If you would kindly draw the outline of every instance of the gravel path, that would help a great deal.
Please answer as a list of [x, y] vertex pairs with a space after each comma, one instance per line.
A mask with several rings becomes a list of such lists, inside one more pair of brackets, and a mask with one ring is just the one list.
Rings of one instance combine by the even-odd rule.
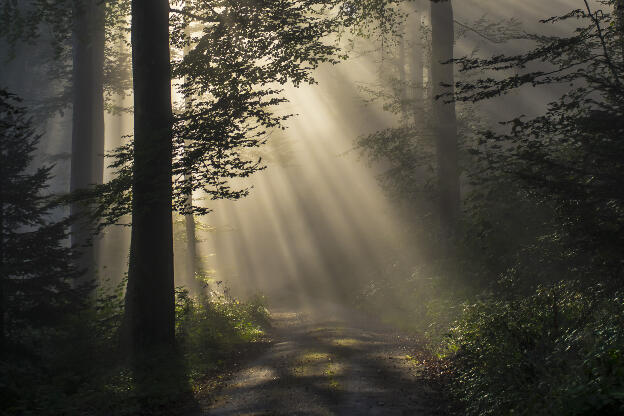
[[[419, 374], [418, 366], [410, 358], [409, 353], [418, 349], [417, 343], [390, 330], [371, 327], [370, 323], [356, 318], [340, 319], [286, 312], [272, 313], [275, 324], [274, 342], [260, 358], [247, 365], [234, 375], [217, 397], [208, 403], [200, 403], [204, 415], [228, 416], [233, 415], [320, 415], [446, 415], [441, 394], [429, 386]], [[334, 311], [328, 315], [336, 316]]]

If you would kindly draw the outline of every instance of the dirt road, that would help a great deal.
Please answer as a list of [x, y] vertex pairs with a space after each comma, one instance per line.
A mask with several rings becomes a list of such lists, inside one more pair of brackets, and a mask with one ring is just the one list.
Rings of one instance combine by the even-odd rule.
[[441, 394], [419, 375], [419, 366], [410, 355], [419, 348], [418, 343], [393, 331], [376, 327], [361, 319], [340, 319], [296, 313], [281, 312], [272, 314], [275, 324], [273, 334], [274, 342], [261, 357], [245, 366], [233, 376], [216, 398], [200, 404], [204, 415], [228, 416], [233, 415], [405, 415], [445, 415], [449, 414]]

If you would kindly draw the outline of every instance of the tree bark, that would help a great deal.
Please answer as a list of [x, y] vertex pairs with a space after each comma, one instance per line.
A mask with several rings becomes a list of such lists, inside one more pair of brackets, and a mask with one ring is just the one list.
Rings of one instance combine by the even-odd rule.
[[410, 60], [409, 58], [411, 81], [412, 85], [410, 97], [412, 101], [413, 105], [412, 111], [413, 115], [413, 121], [416, 128], [422, 127], [424, 120], [424, 108], [423, 104], [424, 96], [424, 74], [423, 45], [420, 36], [420, 31], [422, 24], [422, 17], [420, 12], [415, 11], [416, 15], [415, 21], [411, 33], [412, 45], [410, 49]]
[[[189, 283], [189, 289], [194, 293], [200, 291], [201, 287], [196, 276], [197, 270], [197, 251], [196, 228], [195, 219], [193, 213], [185, 214], [186, 247], [186, 266], [187, 280]], [[192, 194], [189, 194], [187, 198], [186, 205], [188, 210], [192, 209], [193, 200], [192, 198]]]
[[[73, 4], [73, 96], [72, 141], [70, 191], [82, 190], [103, 182], [104, 158], [104, 121], [103, 76], [105, 38], [104, 27], [104, 9], [100, 0], [75, 0]], [[73, 203], [70, 208], [71, 215], [77, 217], [77, 221], [72, 225], [72, 245], [81, 252], [77, 266], [84, 271], [83, 280], [90, 283], [96, 279], [96, 248], [92, 242], [92, 231], [88, 220], [89, 207], [80, 203]]]
[[[1, 352], [3, 357], [6, 346], [6, 310], [7, 298], [5, 290], [5, 282], [8, 277], [5, 268], [5, 224], [4, 226], [5, 218], [4, 210], [5, 205], [4, 174], [2, 165], [0, 162], [0, 354]], [[5, 158], [4, 154], [0, 153], [0, 160]], [[4, 147], [0, 147], [0, 152], [4, 152]]]
[[[201, 285], [196, 276], [197, 270], [197, 248], [196, 225], [194, 214], [192, 213], [193, 201], [193, 196], [192, 191], [187, 194], [187, 199], [185, 203], [185, 209], [188, 211], [185, 216], [186, 246], [185, 258], [186, 268], [186, 278], [190, 290], [195, 294], [200, 293], [202, 289]], [[185, 97], [185, 106], [187, 109], [191, 102], [188, 97]], [[192, 180], [192, 173], [188, 172], [185, 178], [187, 180]], [[187, 55], [190, 50], [190, 46], [186, 46], [184, 49], [184, 54]], [[187, 36], [191, 33], [190, 28], [187, 28]]]
[[620, 46], [620, 51], [624, 57], [624, 0], [616, 0], [614, 6], [614, 11], [616, 18], [616, 22], [618, 31]]
[[406, 125], [408, 120], [407, 111], [407, 103], [408, 99], [407, 88], [406, 63], [406, 54], [405, 41], [406, 31], [404, 26], [399, 41], [397, 66], [399, 76], [400, 90], [399, 94], [401, 113], [401, 121], [403, 125]]
[[[432, 106], [433, 114], [433, 131], [435, 136], [438, 168], [438, 208], [443, 233], [449, 238], [455, 231], [460, 209], [460, 192], [458, 158], [458, 147], [457, 124], [455, 104], [445, 102], [453, 99], [454, 89], [454, 64], [443, 64], [453, 58], [454, 46], [454, 24], [452, 3], [449, 1], [431, 2], [432, 50], [432, 74], [433, 102]], [[452, 95], [437, 99], [441, 94], [450, 94]]]
[[169, 42], [169, 5], [167, 0], [132, 0], [132, 47], [134, 102], [134, 157], [131, 249], [126, 300], [127, 323], [134, 360], [139, 359], [155, 349], [169, 349], [174, 347], [174, 319], [175, 315], [172, 217], [172, 131], [171, 76]]

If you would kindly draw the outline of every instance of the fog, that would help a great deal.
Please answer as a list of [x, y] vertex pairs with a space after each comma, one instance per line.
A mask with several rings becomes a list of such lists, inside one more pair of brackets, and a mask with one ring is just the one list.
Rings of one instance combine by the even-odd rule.
[[[380, 102], [369, 103], [370, 98], [360, 87], [378, 86], [389, 70], [378, 43], [372, 41], [359, 43], [362, 54], [336, 66], [325, 66], [317, 72], [318, 85], [287, 89], [289, 103], [283, 111], [297, 114], [289, 121], [287, 130], [270, 136], [268, 144], [261, 152], [268, 169], [255, 175], [247, 184], [253, 187], [249, 197], [238, 201], [204, 201], [215, 212], [201, 219], [207, 230], [201, 233], [201, 249], [202, 261], [219, 287], [228, 286], [236, 296], [251, 296], [260, 292], [276, 303], [313, 304], [321, 298], [340, 299], [352, 296], [378, 277], [386, 275], [408, 276], [423, 258], [428, 242], [425, 236], [413, 234], [414, 228], [405, 225], [414, 213], [394, 199], [379, 185], [378, 175], [384, 171], [383, 164], [371, 164], [355, 145], [357, 137], [399, 124], [399, 119], [383, 109]], [[537, 20], [567, 10], [571, 2], [461, 1], [455, 5], [456, 20], [468, 26], [484, 16], [492, 20], [516, 18], [526, 32], [544, 30]], [[510, 96], [480, 105], [478, 109], [485, 119], [501, 121], [523, 114], [536, 114], [557, 93], [527, 88]], [[500, 44], [490, 43], [474, 32], [466, 31], [457, 41], [456, 58], [476, 51], [483, 56], [510, 51], [521, 51], [531, 44], [527, 40]]]
[[[411, 210], [391, 198], [379, 184], [378, 175], [384, 171], [383, 164], [371, 164], [356, 146], [356, 138], [399, 124], [398, 117], [384, 110], [380, 101], [372, 102], [364, 89], [382, 86], [389, 74], [388, 58], [377, 39], [358, 41], [352, 58], [335, 66], [324, 65], [316, 73], [318, 84], [285, 88], [289, 103], [280, 108], [279, 112], [295, 114], [287, 123], [287, 130], [271, 132], [266, 145], [250, 157], [262, 157], [267, 169], [237, 184], [250, 189], [249, 197], [236, 201], [203, 200], [200, 192], [193, 197], [214, 212], [199, 219], [198, 237], [202, 268], [209, 278], [211, 289], [221, 291], [227, 288], [235, 295], [246, 297], [261, 293], [278, 302], [308, 303], [320, 298], [341, 299], [352, 295], [378, 276], [389, 273], [410, 274], [421, 259], [428, 241], [405, 224]], [[569, 27], [542, 25], [537, 20], [566, 11], [575, 4], [571, 1], [465, 0], [454, 4], [457, 36], [455, 57], [473, 54], [482, 56], [523, 51], [532, 44], [524, 40], [499, 43], [489, 41], [479, 29], [467, 29], [483, 18], [490, 22], [516, 20], [520, 28], [527, 32], [556, 33]], [[54, 179], [50, 191], [58, 193], [69, 189], [69, 154], [71, 147], [71, 109], [68, 105], [62, 113], [49, 113], [44, 125], [45, 135], [41, 144], [39, 162], [55, 162]], [[485, 121], [496, 122], [522, 114], [537, 114], [558, 90], [524, 88], [503, 98], [479, 104], [476, 109]], [[129, 246], [129, 226], [112, 226], [97, 239], [100, 277], [113, 283], [120, 281], [126, 272]], [[44, 76], [19, 59], [8, 63], [2, 77], [28, 104], [38, 102], [40, 90], [34, 87]], [[133, 129], [131, 112], [119, 114], [108, 113], [105, 118], [106, 150], [110, 151], [129, 139]], [[175, 242], [177, 284], [184, 284], [184, 235]], [[117, 105], [130, 106], [132, 96], [123, 97], [108, 98]], [[410, 7], [408, 26], [423, 19]], [[51, 84], [49, 90], [58, 92], [63, 87]], [[112, 179], [113, 171], [106, 170], [105, 180]], [[384, 48], [396, 48], [391, 41]]]

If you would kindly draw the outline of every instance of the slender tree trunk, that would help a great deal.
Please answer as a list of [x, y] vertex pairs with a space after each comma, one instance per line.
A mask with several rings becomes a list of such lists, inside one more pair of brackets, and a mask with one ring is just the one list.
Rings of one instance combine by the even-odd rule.
[[[128, 269], [128, 258], [129, 252], [130, 230], [126, 227], [108, 227], [102, 236], [100, 243], [98, 259], [98, 269], [101, 273], [100, 277], [105, 278], [115, 285], [120, 283]], [[106, 150], [111, 151], [120, 147], [123, 143], [124, 129], [124, 118], [130, 116], [125, 113], [115, 115], [109, 115], [107, 122], [106, 137]], [[118, 94], [115, 98], [115, 104], [121, 108], [125, 105], [125, 97]], [[109, 172], [106, 168], [104, 181], [108, 181], [114, 178], [114, 171]], [[120, 218], [120, 223], [130, 223], [130, 215]]]
[[[2, 164], [0, 164], [0, 353], [4, 353], [6, 346], [6, 324], [7, 298], [5, 290], [6, 279], [8, 278], [5, 268], [5, 228], [4, 223], [5, 219], [4, 208], [4, 198], [5, 194], [4, 185], [4, 174]], [[4, 155], [0, 153], [0, 160], [5, 159]], [[4, 152], [3, 145], [0, 151]]]
[[169, 47], [169, 5], [167, 0], [132, 0], [132, 43], [134, 106], [134, 156], [131, 248], [126, 305], [128, 327], [134, 360], [139, 359], [153, 349], [171, 349], [174, 345], [174, 287], [172, 209], [172, 130], [171, 79]]
[[[197, 271], [197, 254], [196, 225], [194, 215], [191, 213], [185, 215], [186, 245], [186, 263], [187, 281], [189, 282], [190, 288], [194, 293], [201, 289], [196, 275]], [[187, 197], [187, 200], [185, 204], [187, 210], [192, 210], [193, 198], [191, 192]]]
[[[104, 9], [99, 0], [75, 0], [73, 4], [74, 23], [73, 32], [73, 109], [70, 191], [81, 190], [103, 182], [104, 156], [104, 117], [103, 84], [104, 46], [105, 41], [104, 28]], [[91, 243], [92, 231], [88, 221], [89, 207], [82, 204], [71, 204], [70, 213], [78, 218], [72, 227], [72, 245], [81, 251], [78, 267], [85, 271], [84, 280], [90, 282], [95, 280], [96, 247]]]
[[[200, 283], [196, 277], [197, 271], [197, 248], [196, 225], [195, 219], [192, 213], [193, 201], [192, 191], [187, 195], [187, 199], [185, 203], [185, 208], [188, 212], [185, 216], [186, 246], [185, 258], [187, 279], [188, 284], [191, 291], [199, 293], [202, 289]], [[190, 52], [190, 46], [186, 46], [183, 53], [186, 55]], [[188, 97], [185, 97], [185, 108], [190, 105]], [[192, 180], [190, 171], [187, 175], [186, 180]], [[186, 34], [190, 35], [190, 28]]]
[[407, 89], [406, 60], [406, 55], [405, 40], [406, 32], [404, 27], [399, 40], [398, 51], [398, 59], [397, 63], [399, 76], [400, 90], [399, 95], [401, 111], [401, 121], [403, 125], [406, 125], [408, 119], [407, 114], [407, 102], [408, 98]]
[[422, 24], [422, 17], [420, 13], [417, 13], [416, 21], [413, 27], [411, 35], [412, 41], [411, 51], [409, 60], [412, 89], [410, 96], [413, 104], [412, 110], [414, 119], [413, 121], [416, 128], [421, 128], [424, 121], [423, 115], [424, 111], [423, 105], [424, 95], [424, 74], [423, 45], [420, 36], [420, 31]]
[[[99, 249], [98, 264], [98, 269], [101, 273], [101, 277], [104, 277], [114, 285], [119, 284], [125, 276], [128, 268], [130, 237], [130, 228], [125, 227], [108, 227], [102, 237]], [[107, 152], [117, 149], [124, 144], [124, 136], [127, 132], [126, 122], [132, 114], [121, 111], [117, 114], [109, 113], [106, 122], [105, 148]], [[117, 40], [116, 53], [121, 57], [128, 53], [127, 39], [125, 37]], [[114, 105], [121, 109], [129, 106], [124, 92], [115, 95]], [[105, 182], [112, 180], [116, 175], [115, 170], [104, 168], [104, 178]], [[120, 223], [130, 223], [130, 214], [119, 219]]]
[[619, 34], [620, 50], [624, 59], [624, 0], [616, 0], [614, 6], [614, 10], [616, 18], [616, 22]]
[[[453, 97], [435, 98], [446, 93], [454, 94], [454, 64], [442, 64], [453, 58], [454, 44], [454, 24], [452, 3], [449, 1], [431, 2], [432, 50], [432, 73], [433, 102], [432, 106], [433, 114], [433, 130], [435, 134], [438, 169], [439, 214], [442, 228], [447, 237], [454, 233], [459, 215], [460, 193], [459, 182], [457, 121], [454, 103], [445, 103]], [[441, 85], [446, 84], [450, 86]]]

